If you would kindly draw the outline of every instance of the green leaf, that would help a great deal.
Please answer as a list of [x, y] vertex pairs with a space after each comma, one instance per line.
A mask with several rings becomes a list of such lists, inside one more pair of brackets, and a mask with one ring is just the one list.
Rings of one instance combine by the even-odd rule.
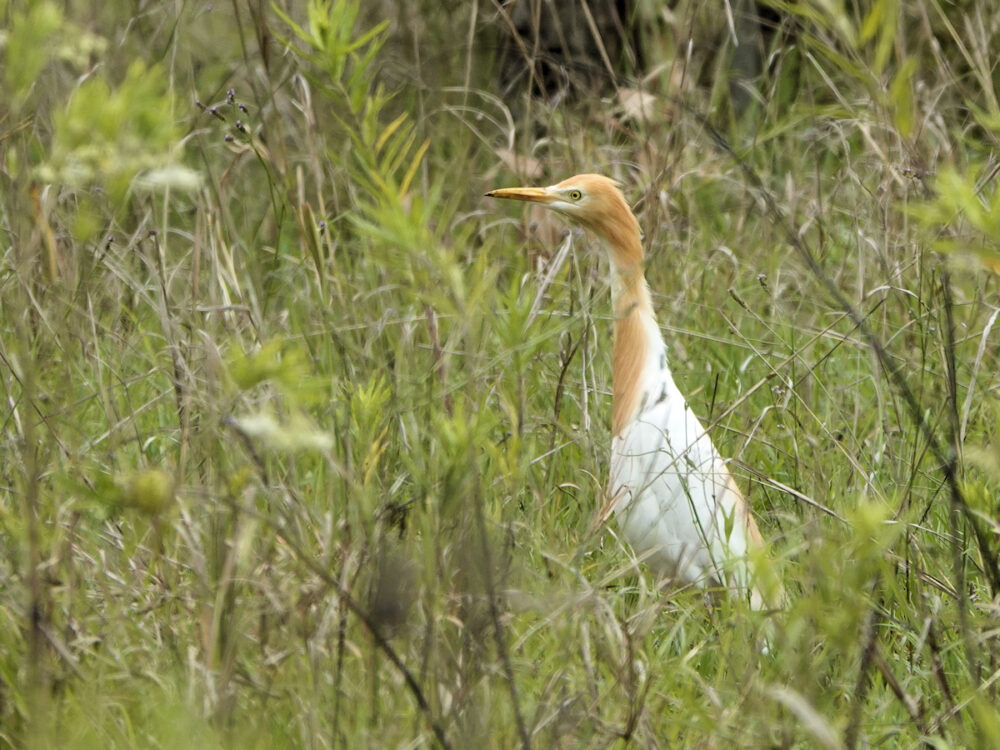
[[48, 63], [54, 50], [52, 39], [63, 24], [62, 12], [54, 3], [48, 2], [34, 3], [28, 12], [14, 12], [6, 40], [6, 53], [4, 57], [4, 74], [7, 84], [18, 99], [24, 96], [33, 85], [43, 67]]
[[900, 68], [893, 80], [889, 94], [890, 103], [895, 127], [898, 133], [905, 138], [912, 134], [914, 125], [913, 116], [912, 77], [917, 68], [917, 61], [913, 58], [908, 58]]

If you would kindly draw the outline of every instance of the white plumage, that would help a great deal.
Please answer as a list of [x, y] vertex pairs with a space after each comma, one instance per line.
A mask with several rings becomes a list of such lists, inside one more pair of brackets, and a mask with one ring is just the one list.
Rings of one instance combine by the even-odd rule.
[[664, 343], [659, 339], [643, 369], [642, 392], [638, 414], [613, 438], [607, 507], [613, 511], [623, 533], [638, 556], [659, 573], [689, 584], [725, 583], [738, 592], [750, 591], [745, 558], [751, 541], [745, 518], [745, 503], [705, 429], [684, 399], [670, 373]]

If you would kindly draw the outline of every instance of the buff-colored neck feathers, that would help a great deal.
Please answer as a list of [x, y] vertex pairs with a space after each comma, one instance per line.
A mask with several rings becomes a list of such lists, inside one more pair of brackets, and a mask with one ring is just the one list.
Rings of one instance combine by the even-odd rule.
[[619, 435], [637, 415], [642, 402], [644, 373], [655, 348], [662, 347], [656, 325], [649, 291], [644, 274], [640, 226], [617, 184], [602, 175], [584, 174], [567, 179], [554, 187], [561, 189], [579, 189], [586, 197], [586, 210], [573, 216], [576, 220], [598, 237], [608, 252], [612, 276], [611, 283], [614, 315], [612, 432]]

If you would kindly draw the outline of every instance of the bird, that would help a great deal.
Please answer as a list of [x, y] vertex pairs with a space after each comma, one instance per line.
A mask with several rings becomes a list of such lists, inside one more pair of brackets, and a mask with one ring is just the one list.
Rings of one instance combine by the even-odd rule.
[[764, 541], [745, 498], [710, 437], [675, 383], [668, 362], [667, 347], [656, 319], [645, 271], [645, 256], [640, 225], [616, 181], [598, 174], [581, 174], [547, 187], [507, 187], [486, 192], [487, 197], [536, 203], [573, 220], [594, 235], [606, 251], [610, 264], [610, 281], [613, 315], [612, 371], [612, 439], [609, 477], [597, 523], [602, 524], [612, 516], [637, 556], [657, 574], [677, 584], [702, 588], [721, 587], [756, 610], [768, 609], [774, 597], [764, 597], [753, 573], [754, 550], [764, 549]]

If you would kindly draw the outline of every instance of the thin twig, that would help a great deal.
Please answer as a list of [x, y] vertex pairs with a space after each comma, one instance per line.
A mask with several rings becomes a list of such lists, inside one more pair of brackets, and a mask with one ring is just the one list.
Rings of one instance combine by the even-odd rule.
[[392, 647], [373, 618], [368, 613], [340, 584], [318, 559], [307, 553], [296, 542], [290, 528], [274, 523], [273, 519], [254, 513], [259, 518], [273, 527], [275, 531], [280, 533], [284, 542], [300, 562], [335, 592], [338, 598], [360, 621], [368, 631], [376, 645], [397, 669], [425, 717], [441, 748], [450, 750], [451, 745], [440, 722], [436, 720], [429, 703], [422, 689], [397, 652]]
[[[952, 515], [955, 519], [956, 525], [952, 530], [954, 539], [952, 545], [954, 573], [958, 595], [957, 600], [958, 618], [967, 658], [969, 672], [974, 682], [979, 680], [980, 668], [977, 650], [970, 626], [965, 591], [965, 569], [964, 538], [959, 527], [961, 506], [956, 502], [955, 492], [952, 492]], [[958, 442], [960, 433], [955, 355], [954, 324], [952, 311], [953, 303], [950, 291], [950, 278], [946, 270], [941, 279], [942, 302], [945, 313], [945, 361], [947, 373], [948, 415], [952, 433], [952, 449], [949, 457], [953, 472], [957, 470], [957, 465], [960, 446]]]
[[477, 477], [476, 490], [473, 500], [475, 520], [479, 536], [486, 591], [497, 651], [509, 688], [516, 727], [519, 734], [523, 750], [531, 750], [531, 739], [521, 711], [517, 687], [507, 647], [505, 634], [502, 626], [499, 608], [497, 604], [497, 594], [493, 571], [492, 555], [487, 533], [485, 517], [482, 506], [485, 501]]
[[[870, 609], [863, 631], [865, 642], [860, 661], [859, 670], [852, 695], [852, 705], [850, 718], [844, 734], [844, 746], [851, 750], [857, 746], [863, 708], [871, 682], [869, 675], [870, 668], [874, 663], [874, 657], [878, 644], [878, 628], [881, 617], [881, 602], [877, 602]], [[878, 585], [878, 578], [872, 585], [873, 591]]]
[[[924, 713], [917, 700], [907, 693], [892, 671], [879, 646], [875, 643], [871, 656], [875, 666], [898, 699], [904, 706], [921, 733], [928, 734], [928, 728], [924, 719]], [[928, 748], [933, 747], [926, 739], [923, 744]]]

